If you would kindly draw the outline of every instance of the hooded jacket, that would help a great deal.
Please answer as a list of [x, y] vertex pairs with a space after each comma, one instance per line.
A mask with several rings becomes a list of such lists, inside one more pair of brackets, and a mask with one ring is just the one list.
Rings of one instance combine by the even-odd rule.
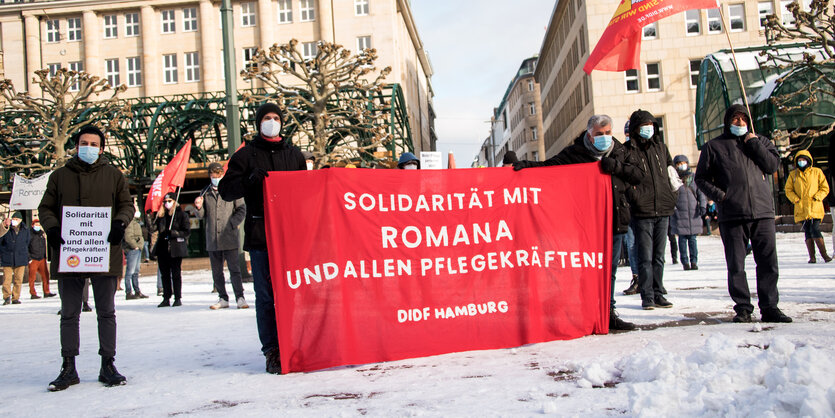
[[750, 132], [751, 119], [745, 107], [741, 105], [732, 105], [727, 109], [724, 119], [724, 133], [710, 140], [703, 146], [695, 175], [695, 181], [700, 190], [709, 198], [716, 202], [719, 215], [719, 222], [773, 218], [775, 214], [770, 176], [779, 168], [780, 160], [776, 148], [770, 140], [760, 135], [745, 141], [744, 137], [734, 136], [730, 131], [732, 116], [736, 113], [743, 113]]
[[[234, 154], [229, 161], [227, 172], [221, 180], [218, 187], [218, 191], [222, 199], [230, 202], [243, 197], [246, 207], [246, 217], [244, 223], [244, 230], [245, 234], [244, 245], [244, 250], [267, 250], [264, 214], [264, 194], [262, 181], [254, 181], [250, 177], [254, 169], [260, 168], [268, 172], [275, 171], [283, 171], [306, 170], [306, 161], [301, 151], [291, 143], [289, 137], [277, 142], [273, 142], [263, 139], [260, 134], [260, 126], [256, 126], [259, 131], [255, 138]], [[260, 112], [265, 105], [260, 107], [256, 115], [256, 121], [260, 121], [267, 112]]]
[[[667, 147], [658, 136], [659, 126], [652, 114], [646, 111], [638, 110], [631, 115], [629, 120], [630, 140], [624, 145], [631, 154], [640, 171], [640, 183], [629, 188], [627, 195], [630, 201], [632, 210], [632, 216], [639, 218], [666, 217], [673, 214], [677, 198], [677, 192], [672, 190], [667, 167], [672, 165], [672, 159]], [[646, 140], [639, 135], [640, 125], [652, 121], [654, 128], [654, 135]]]
[[809, 161], [809, 165], [803, 170], [796, 168], [790, 172], [784, 188], [787, 199], [794, 204], [794, 217], [796, 224], [811, 219], [822, 219], [825, 215], [823, 201], [827, 196], [830, 190], [829, 186], [822, 170], [813, 166], [814, 162], [810, 153], [805, 150], [798, 151], [794, 158], [795, 165], [799, 157], [806, 157]]
[[[707, 198], [697, 187], [692, 178], [692, 172], [689, 167], [685, 172], [677, 171], [684, 185], [679, 189], [675, 210], [670, 220], [671, 232], [675, 235], [697, 235], [702, 233], [703, 229], [702, 217], [706, 214]], [[689, 164], [687, 157], [683, 155], [675, 156], [674, 163], [685, 162]]]
[[[50, 175], [44, 195], [38, 208], [40, 220], [45, 232], [54, 227], [60, 228], [64, 206], [82, 206], [111, 207], [111, 221], [121, 221], [127, 226], [131, 221], [135, 212], [124, 175], [102, 155], [92, 165], [82, 161], [76, 156], [67, 162], [65, 166], [57, 169]], [[121, 243], [110, 246], [110, 270], [105, 273], [57, 273], [59, 263], [55, 262], [50, 263], [50, 273], [59, 279], [65, 277], [118, 276], [122, 269], [122, 258]], [[58, 243], [49, 243], [50, 246], [57, 247]]]

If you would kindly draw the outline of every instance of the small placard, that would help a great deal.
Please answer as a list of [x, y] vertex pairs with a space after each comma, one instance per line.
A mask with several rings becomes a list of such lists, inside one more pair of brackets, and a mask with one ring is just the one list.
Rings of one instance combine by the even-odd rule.
[[96, 207], [64, 206], [62, 216], [62, 225], [61, 236], [64, 241], [60, 248], [59, 265], [58, 271], [62, 273], [95, 273], [108, 272], [110, 268], [110, 244], [107, 240], [110, 232], [111, 222], [111, 207]]

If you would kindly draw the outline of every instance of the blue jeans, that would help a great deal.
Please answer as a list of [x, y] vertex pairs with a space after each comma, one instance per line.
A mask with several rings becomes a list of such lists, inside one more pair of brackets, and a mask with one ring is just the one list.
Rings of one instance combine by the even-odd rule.
[[141, 249], [134, 250], [126, 250], [125, 253], [126, 260], [125, 283], [125, 289], [127, 294], [131, 293], [133, 288], [138, 294], [140, 291], [138, 279], [140, 267]]
[[264, 250], [249, 250], [252, 271], [255, 300], [256, 319], [259, 337], [262, 345], [262, 351], [265, 355], [269, 350], [278, 349], [278, 340], [275, 308], [275, 304], [270, 274], [268, 252]]
[[619, 234], [615, 233], [612, 240], [612, 260], [611, 283], [611, 289], [610, 308], [613, 309], [615, 308], [615, 301], [614, 294], [616, 274], [624, 240], [625, 240], [627, 234], [623, 233]]
[[633, 230], [630, 224], [625, 239], [628, 254], [628, 258], [631, 271], [633, 275], [638, 275], [638, 262], [637, 255], [635, 249], [635, 238]]
[[653, 217], [651, 218], [632, 218], [632, 225], [636, 240], [636, 251], [639, 265], [638, 282], [639, 288], [643, 302], [654, 302], [656, 296], [663, 296], [661, 290], [663, 286], [663, 275], [665, 260], [664, 252], [666, 246], [669, 217]]
[[145, 241], [141, 250], [141, 254], [143, 259], [148, 260], [149, 258], [149, 245], [147, 241]]
[[[682, 264], [697, 265], [698, 261], [697, 235], [679, 235], [678, 239], [680, 260]], [[689, 249], [689, 258], [688, 255], [688, 247]]]

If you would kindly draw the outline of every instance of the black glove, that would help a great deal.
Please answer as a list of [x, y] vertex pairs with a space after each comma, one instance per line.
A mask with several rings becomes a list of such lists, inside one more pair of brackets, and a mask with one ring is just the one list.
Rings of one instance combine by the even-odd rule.
[[613, 174], [615, 170], [618, 161], [613, 158], [607, 157], [603, 157], [601, 160], [601, 169], [604, 173], [609, 174]]
[[48, 239], [49, 245], [57, 249], [60, 245], [66, 243], [61, 236], [59, 227], [52, 227], [47, 230], [46, 233]]
[[108, 238], [108, 242], [113, 245], [119, 245], [122, 241], [125, 234], [125, 230], [126, 226], [122, 221], [118, 220], [114, 220], [111, 224], [111, 229]]
[[513, 163], [513, 167], [514, 171], [518, 171], [522, 169], [531, 167], [531, 165], [529, 161], [521, 160], [523, 161], [518, 161]]
[[250, 185], [255, 186], [262, 184], [264, 179], [269, 176], [268, 172], [261, 168], [254, 168], [247, 180]]

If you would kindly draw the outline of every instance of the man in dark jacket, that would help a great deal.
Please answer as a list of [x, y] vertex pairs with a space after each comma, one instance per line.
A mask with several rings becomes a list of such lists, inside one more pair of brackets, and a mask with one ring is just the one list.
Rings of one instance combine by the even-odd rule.
[[30, 295], [31, 299], [39, 299], [35, 287], [35, 281], [39, 273], [41, 278], [44, 297], [47, 298], [57, 296], [49, 291], [49, 285], [50, 277], [47, 262], [47, 247], [45, 234], [40, 223], [39, 219], [35, 218], [33, 222], [28, 249], [29, 257], [29, 281]]
[[638, 257], [638, 279], [643, 309], [669, 308], [673, 305], [663, 296], [664, 290], [663, 281], [664, 257], [669, 221], [669, 216], [673, 214], [677, 196], [670, 183], [668, 167], [672, 167], [672, 159], [668, 149], [659, 136], [659, 126], [652, 113], [642, 110], [637, 110], [629, 117], [630, 140], [625, 146], [634, 157], [641, 172], [641, 180], [639, 184], [630, 188], [627, 193], [630, 199], [632, 219], [632, 226], [635, 236], [635, 245]]
[[218, 185], [224, 174], [224, 170], [221, 164], [214, 162], [209, 165], [208, 170], [211, 184], [195, 199], [196, 217], [205, 219], [206, 248], [209, 254], [212, 271], [214, 286], [218, 293], [219, 298], [217, 302], [209, 307], [213, 309], [229, 308], [229, 298], [226, 291], [223, 265], [225, 259], [230, 275], [230, 279], [235, 296], [238, 310], [250, 307], [245, 300], [239, 261], [239, 247], [238, 228], [243, 221], [246, 213], [246, 206], [242, 198], [231, 201], [226, 201], [221, 198], [218, 192]]
[[265, 103], [258, 108], [255, 116], [256, 136], [231, 157], [226, 174], [219, 183], [218, 190], [222, 199], [229, 201], [244, 198], [246, 209], [244, 249], [249, 251], [250, 255], [256, 303], [256, 315], [259, 337], [266, 360], [266, 372], [276, 374], [281, 373], [274, 300], [270, 274], [265, 230], [263, 181], [270, 171], [283, 171], [306, 170], [306, 163], [302, 152], [290, 143], [290, 138], [282, 138], [280, 134], [283, 123], [283, 111], [274, 103]]
[[630, 219], [629, 204], [624, 193], [628, 186], [640, 183], [640, 171], [637, 167], [633, 158], [626, 150], [612, 135], [612, 119], [606, 115], [594, 115], [589, 119], [586, 130], [577, 137], [574, 142], [555, 156], [543, 162], [519, 161], [513, 164], [515, 170], [531, 167], [600, 162], [601, 170], [612, 177], [613, 224], [611, 288], [609, 329], [614, 330], [635, 330], [635, 325], [619, 318], [615, 310], [614, 287], [617, 267]]
[[63, 362], [60, 374], [49, 386], [50, 391], [62, 390], [80, 382], [75, 367], [75, 358], [79, 353], [79, 317], [82, 306], [82, 295], [86, 278], [91, 278], [98, 322], [99, 352], [102, 358], [99, 381], [108, 386], [125, 384], [126, 379], [115, 368], [116, 327], [114, 298], [116, 289], [116, 278], [122, 269], [122, 255], [121, 244], [126, 226], [132, 220], [134, 208], [124, 175], [104, 157], [99, 155], [105, 148], [105, 134], [95, 126], [87, 125], [76, 132], [71, 139], [76, 145], [76, 156], [50, 175], [45, 192], [38, 209], [41, 222], [47, 234], [49, 245], [57, 251], [64, 240], [61, 230], [64, 206], [111, 207], [111, 228], [107, 240], [110, 245], [109, 271], [102, 273], [58, 273], [58, 262], [51, 263], [51, 274], [57, 279], [61, 301], [61, 321], [60, 332]]
[[30, 238], [29, 229], [23, 221], [22, 216], [19, 212], [15, 212], [12, 216], [9, 231], [0, 240], [0, 264], [2, 264], [4, 279], [2, 288], [3, 296], [3, 305], [14, 304], [20, 304], [20, 295], [25, 268], [29, 261], [28, 248]]
[[695, 177], [696, 183], [706, 196], [717, 203], [719, 215], [719, 228], [724, 247], [728, 276], [729, 293], [735, 304], [733, 322], [751, 322], [753, 309], [744, 266], [746, 251], [746, 243], [750, 238], [756, 267], [758, 303], [764, 322], [791, 322], [791, 318], [782, 313], [778, 307], [779, 296], [777, 288], [778, 274], [778, 263], [776, 249], [775, 215], [770, 177], [780, 167], [780, 158], [774, 145], [768, 139], [751, 133], [751, 119], [745, 107], [740, 105], [731, 105], [725, 113], [723, 134], [707, 142], [702, 149]]

